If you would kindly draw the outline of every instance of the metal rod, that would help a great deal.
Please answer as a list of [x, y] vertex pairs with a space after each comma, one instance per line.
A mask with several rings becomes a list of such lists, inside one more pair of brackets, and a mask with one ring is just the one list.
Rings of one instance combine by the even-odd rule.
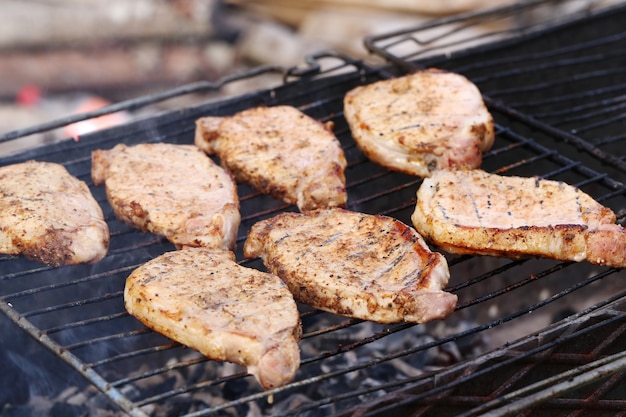
[[10, 303], [0, 302], [0, 309], [20, 327], [25, 330], [34, 337], [44, 346], [53, 352], [71, 366], [90, 382], [94, 385], [108, 398], [115, 404], [132, 417], [148, 417], [148, 415], [135, 406], [133, 402], [129, 400], [115, 388], [112, 387], [107, 381], [91, 368], [86, 366], [79, 358], [61, 346], [14, 310]]
[[[588, 333], [598, 328], [618, 320], [622, 320], [623, 316], [613, 317], [568, 335], [560, 337], [553, 341], [546, 343], [538, 343], [538, 347], [532, 349], [516, 357], [509, 358], [480, 370], [465, 374], [454, 379], [450, 382], [436, 382], [446, 380], [446, 375], [453, 375], [463, 369], [468, 370], [486, 363], [494, 359], [501, 358], [517, 344], [521, 344], [528, 340], [541, 340], [544, 334], [551, 332], [553, 328], [545, 329], [537, 335], [529, 336], [513, 344], [483, 355], [477, 358], [441, 371], [428, 374], [402, 381], [396, 381], [371, 388], [364, 389], [312, 402], [293, 412], [287, 412], [283, 416], [290, 416], [304, 411], [313, 409], [345, 399], [363, 395], [386, 388], [394, 389], [399, 386], [408, 386], [413, 382], [421, 384], [429, 384], [429, 389], [416, 395], [411, 395], [409, 399], [396, 402], [389, 406], [376, 410], [376, 415], [385, 410], [389, 411], [396, 410], [398, 406], [414, 404], [426, 398], [431, 398], [476, 378], [507, 366], [522, 359], [544, 351], [572, 339], [580, 334]], [[569, 288], [535, 305], [524, 312], [520, 311], [508, 316], [477, 327], [472, 328], [442, 340], [446, 342], [455, 340], [497, 326], [540, 308], [569, 293]], [[592, 314], [612, 303], [626, 298], [626, 293], [623, 292], [592, 307], [561, 323], [559, 327], [570, 326], [575, 320], [584, 320], [585, 316]], [[439, 344], [430, 343], [425, 345], [379, 359], [379, 361], [402, 356], [406, 352], [435, 346]], [[587, 285], [605, 275], [608, 271], [598, 276], [589, 278], [583, 285]], [[342, 371], [335, 371], [332, 376], [353, 371], [353, 368], [347, 368]]]
[[254, 68], [246, 71], [234, 73], [215, 82], [205, 81], [201, 81], [189, 84], [162, 92], [120, 102], [95, 110], [78, 114], [71, 115], [48, 122], [33, 126], [8, 132], [0, 135], [0, 143], [37, 133], [43, 132], [58, 128], [84, 120], [101, 116], [121, 111], [133, 110], [141, 107], [184, 95], [208, 91], [217, 90], [227, 83], [251, 77], [260, 74], [273, 72], [284, 73], [286, 69], [281, 66], [269, 65]]
[[618, 372], [626, 370], [626, 351], [617, 353], [545, 379], [512, 392], [459, 415], [456, 417], [471, 417], [475, 416], [490, 417], [504, 417], [513, 415], [543, 401], [560, 396], [566, 393], [606, 378]]

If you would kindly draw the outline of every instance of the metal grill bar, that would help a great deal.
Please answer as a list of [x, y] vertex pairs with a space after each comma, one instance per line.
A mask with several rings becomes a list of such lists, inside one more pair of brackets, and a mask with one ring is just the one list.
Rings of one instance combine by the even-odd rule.
[[[480, 20], [472, 13], [452, 19], [443, 19], [391, 33], [366, 38], [365, 45], [368, 50], [409, 71], [426, 66], [440, 66], [467, 76], [478, 85], [491, 106], [509, 110], [513, 116], [524, 118], [524, 123], [531, 123], [538, 128], [552, 130], [551, 134], [612, 165], [622, 172], [626, 171], [626, 157], [623, 144], [624, 137], [611, 136], [611, 141], [604, 136], [613, 131], [621, 132], [623, 128], [622, 105], [624, 88], [626, 84], [621, 67], [626, 51], [622, 46], [626, 33], [621, 24], [626, 8], [620, 5], [598, 11], [582, 10], [558, 26], [542, 23], [534, 27], [524, 27], [517, 31], [513, 29], [507, 40], [492, 44], [460, 48], [443, 56], [429, 56], [429, 50], [418, 39], [431, 33], [434, 29], [454, 31], [460, 23], [477, 27], [486, 19], [500, 22], [526, 10], [523, 4], [493, 9], [479, 13]], [[595, 24], [594, 32], [583, 29], [580, 18], [586, 23], [593, 19]], [[550, 7], [554, 2], [544, 1], [530, 6]], [[479, 40], [470, 36], [462, 40], [465, 44]], [[533, 77], [534, 73], [541, 73], [542, 77]], [[588, 108], [595, 110], [580, 114]], [[558, 19], [562, 21], [564, 17], [557, 14]]]
[[566, 142], [574, 145], [579, 149], [585, 151], [606, 163], [616, 167], [622, 171], [626, 172], [626, 164], [622, 157], [607, 153], [600, 149], [594, 144], [573, 134], [565, 132], [551, 125], [541, 122], [533, 117], [496, 102], [488, 97], [484, 97], [486, 102], [488, 102], [491, 106], [498, 107], [527, 124], [547, 132], [554, 137], [559, 138]]
[[[411, 396], [407, 403], [413, 403], [429, 397], [433, 398], [440, 394], [474, 379], [484, 374], [488, 374], [508, 366], [510, 362], [514, 362], [555, 346], [558, 342], [552, 342], [547, 344], [542, 344], [533, 351], [519, 357], [514, 356], [507, 362], [500, 363], [496, 365], [487, 367], [480, 371], [472, 371], [471, 375], [459, 378], [447, 383], [438, 383], [437, 380], [445, 381], [444, 374], [449, 373], [454, 375], [461, 372], [458, 367], [453, 367], [449, 370], [442, 370], [412, 379], [397, 381], [384, 385], [385, 388], [394, 388], [398, 386], [408, 385], [412, 382], [420, 382], [420, 385], [426, 387], [423, 393]], [[527, 309], [485, 324], [457, 333], [442, 341], [443, 343], [450, 342], [470, 336], [501, 325], [523, 315], [539, 309], [559, 298], [565, 297], [573, 291], [584, 287], [603, 277], [597, 275], [574, 287], [555, 295], [549, 299], [531, 306]], [[303, 410], [311, 410], [344, 399], [357, 397], [372, 391], [381, 390], [380, 386], [375, 388], [359, 390], [315, 402], [306, 406]], [[487, 361], [491, 357], [498, 357], [511, 351], [514, 347], [508, 347], [479, 358], [474, 362], [465, 363], [460, 366], [464, 369], [471, 369], [476, 363], [480, 364]], [[391, 355], [380, 360], [390, 360], [437, 346], [440, 342], [428, 344]], [[353, 372], [360, 368], [356, 367], [339, 371], [344, 373]], [[303, 408], [286, 414], [285, 416], [297, 415]], [[609, 321], [599, 324], [598, 326], [606, 325]], [[396, 408], [399, 404], [394, 404], [390, 409]], [[619, 317], [610, 320], [619, 320]]]
[[84, 364], [81, 360], [60, 346], [46, 335], [41, 333], [39, 329], [23, 318], [10, 307], [12, 307], [9, 303], [7, 308], [2, 308], [3, 312], [7, 315], [32, 335], [38, 335], [38, 340], [46, 347], [57, 354], [62, 359], [77, 369], [83, 369], [84, 375], [115, 404], [117, 405], [133, 417], [148, 417], [146, 414], [136, 408], [134, 404], [130, 401], [116, 389], [111, 387], [108, 382], [99, 374], [90, 368], [83, 368]]
[[121, 313], [113, 314], [106, 316], [101, 316], [86, 320], [83, 320], [70, 323], [55, 327], [47, 328], [46, 333], [48, 335], [78, 327], [85, 326], [95, 323], [100, 322], [104, 322], [127, 316], [129, 313], [123, 312]]
[[[173, 370], [187, 367], [193, 365], [199, 364], [207, 361], [209, 359], [202, 357], [192, 360], [180, 361], [174, 364], [157, 369], [153, 369], [136, 375], [111, 382], [111, 386], [117, 387], [125, 385], [132, 382], [147, 378], [152, 376], [166, 373]], [[177, 343], [169, 343], [164, 345], [158, 346], [152, 348], [135, 351], [125, 355], [119, 355], [112, 359], [122, 359], [158, 352], [169, 350], [175, 348], [179, 348], [181, 345]], [[95, 366], [104, 364], [104, 360], [99, 363], [95, 364]], [[240, 374], [232, 376], [235, 377], [239, 377], [242, 375]]]
[[[439, 394], [447, 393], [444, 401], [449, 401], [452, 396], [451, 390], [476, 380], [482, 376], [491, 375], [498, 370], [504, 370], [519, 362], [529, 360], [535, 367], [538, 362], [529, 359], [536, 355], [545, 355], [555, 348], [565, 346], [577, 338], [614, 323], [623, 321], [626, 313], [615, 314], [595, 324], [582, 329], [571, 330], [574, 323], [584, 323], [586, 316], [592, 316], [603, 308], [618, 300], [624, 305], [626, 291], [618, 295], [610, 298], [582, 313], [573, 317], [566, 323], [562, 323], [547, 329], [537, 334], [521, 340], [512, 346], [508, 346], [463, 364], [458, 367], [453, 367], [434, 376], [416, 378], [415, 382], [419, 382], [418, 387], [424, 387], [422, 392], [415, 394], [407, 394], [408, 398], [390, 406], [382, 407], [369, 413], [361, 413], [362, 416], [383, 415], [404, 405], [421, 404], [425, 400], [438, 398]], [[555, 332], [561, 332], [565, 335], [558, 336], [555, 340], [545, 342], [545, 339]], [[526, 351], [522, 350], [516, 354], [515, 349], [520, 346], [532, 346], [536, 344], [540, 345]], [[448, 375], [452, 375], [454, 379], [448, 383], [438, 383], [437, 380], [445, 381]], [[484, 404], [486, 397], [482, 396], [473, 404]], [[523, 404], [526, 409], [542, 400], [536, 401]], [[480, 410], [472, 410], [470, 415], [482, 415]], [[616, 367], [622, 369], [623, 364], [619, 363]], [[546, 365], [546, 361], [542, 359], [539, 363]], [[493, 322], [493, 326], [501, 324], [500, 322]], [[496, 363], [486, 366], [491, 360]], [[567, 294], [559, 294], [558, 297], [562, 297]], [[455, 379], [454, 375], [462, 375]], [[564, 391], [555, 394], [563, 394]], [[495, 394], [492, 398], [498, 398]], [[623, 336], [623, 332], [618, 335]]]
[[[141, 407], [162, 404], [195, 392], [218, 393], [227, 383], [240, 382], [244, 387], [239, 397], [198, 411], [190, 411], [187, 416], [211, 415], [253, 403], [273, 415], [295, 415], [323, 407], [330, 414], [349, 416], [356, 404], [367, 403], [356, 411], [369, 416], [401, 407], [426, 406], [434, 410], [442, 395], [457, 403], [475, 407], [493, 398], [461, 391], [467, 383], [511, 369], [512, 375], [493, 391], [507, 396], [548, 357], [581, 334], [591, 334], [623, 319], [623, 313], [610, 304], [625, 297], [621, 290], [582, 312], [540, 332], [486, 353], [483, 345], [477, 357], [462, 361], [451, 352], [463, 343], [478, 343], [531, 315], [549, 315], [563, 304], [572, 305], [580, 289], [623, 287], [623, 271], [574, 263], [530, 259], [517, 261], [447, 255], [452, 277], [449, 288], [461, 300], [452, 319], [464, 325], [448, 333], [438, 334], [436, 326], [401, 324], [388, 326], [340, 318], [301, 306], [304, 335], [301, 368], [296, 381], [281, 388], [262, 392], [246, 383], [252, 378], [237, 369], [223, 376], [214, 371], [219, 366], [144, 328], [124, 311], [121, 289], [130, 270], [173, 247], [162, 239], [146, 235], [116, 221], [102, 191], [89, 181], [90, 151], [96, 148], [107, 148], [121, 142], [129, 144], [151, 142], [192, 143], [195, 118], [207, 115], [226, 115], [257, 105], [291, 104], [324, 121], [332, 121], [348, 159], [349, 209], [391, 215], [409, 224], [420, 179], [384, 170], [367, 160], [353, 142], [343, 116], [342, 98], [350, 88], [395, 75], [395, 68], [369, 68], [349, 58], [332, 68], [352, 67], [357, 70], [338, 75], [324, 74], [317, 65], [319, 56], [310, 60], [311, 67], [300, 72], [306, 80], [292, 82], [272, 90], [184, 109], [94, 134], [79, 143], [66, 142], [0, 160], [1, 165], [31, 158], [63, 162], [72, 173], [87, 181], [105, 212], [112, 231], [112, 249], [106, 259], [97, 265], [52, 269], [15, 257], [0, 257], [3, 267], [0, 307], [12, 320], [101, 389], [113, 402], [132, 415], [145, 415]], [[576, 145], [584, 140], [486, 96], [496, 122], [496, 144], [484, 157], [484, 169], [507, 175], [534, 175], [575, 184], [617, 212], [626, 205], [626, 186], [608, 173], [591, 166], [596, 160], [579, 158], [570, 148], [558, 146], [564, 141]], [[290, 207], [241, 185], [242, 225], [238, 235], [237, 259], [246, 266], [263, 269], [259, 260], [244, 260], [240, 249], [250, 225]], [[624, 330], [622, 325], [587, 354], [560, 355], [560, 359], [574, 365], [601, 358], [620, 341]], [[445, 363], [425, 362], [417, 376], [409, 373], [384, 374], [395, 361], [419, 360], [433, 350], [454, 358]], [[185, 385], [144, 393], [140, 384], [178, 372], [191, 372], [200, 369]], [[268, 406], [268, 399], [280, 400], [302, 392], [318, 392], [310, 403], [288, 410]], [[383, 374], [379, 385], [341, 386], [349, 378], [361, 379], [374, 374]], [[538, 300], [524, 298], [544, 287], [555, 287], [554, 293]], [[588, 148], [595, 157], [620, 169], [620, 159], [605, 158], [605, 153]], [[392, 349], [387, 346], [397, 337], [409, 337], [410, 347]], [[599, 391], [592, 404], [601, 407], [609, 406]], [[83, 315], [84, 310], [91, 308], [103, 308], [95, 317]], [[484, 313], [496, 305], [502, 310], [494, 317]], [[586, 319], [607, 318], [581, 329]], [[446, 65], [462, 67], [466, 63], [449, 60]], [[508, 306], [510, 299], [523, 299], [523, 304]], [[133, 396], [122, 396], [126, 388], [135, 388]], [[136, 369], [137, 360], [149, 365], [147, 369]], [[324, 396], [324, 389], [332, 389], [332, 397]], [[568, 285], [559, 288], [564, 275]], [[393, 399], [389, 405], [379, 399]], [[492, 92], [507, 90], [493, 87]]]
[[[0, 134], [0, 143], [31, 135], [37, 133], [45, 132], [81, 121], [121, 111], [130, 111], [142, 108], [152, 104], [158, 103], [181, 96], [219, 90], [227, 84], [269, 73], [277, 73], [282, 75], [284, 83], [291, 78], [306, 78], [338, 70], [348, 66], [354, 66], [358, 68], [364, 68], [361, 61], [339, 52], [323, 52], [305, 56], [307, 67], [301, 68], [296, 66], [287, 68], [275, 65], [268, 65], [255, 67], [242, 71], [230, 74], [214, 82], [206, 81], [200, 81], [162, 92], [120, 102], [92, 111], [74, 114], [49, 122]], [[337, 58], [338, 63], [325, 69], [320, 61], [332, 57]]]
[[21, 129], [9, 132], [0, 136], [0, 143], [34, 134], [48, 131], [81, 121], [125, 110], [133, 110], [173, 98], [194, 93], [200, 93], [213, 90], [217, 90], [227, 83], [259, 74], [271, 72], [284, 72], [284, 67], [278, 66], [266, 66], [228, 76], [217, 82], [211, 82], [201, 81], [163, 92], [117, 103], [92, 111], [69, 116], [53, 121], [28, 128]]
[[[372, 367], [390, 360], [442, 345], [502, 324], [505, 321], [499, 321], [477, 327], [466, 333], [461, 333], [426, 344], [413, 351], [406, 351], [345, 369], [332, 372], [303, 380], [296, 384], [285, 389], [288, 390], [314, 383], [332, 379], [338, 376], [357, 371], [364, 367]], [[552, 151], [544, 148], [527, 138], [516, 135], [508, 129], [499, 128], [500, 135], [514, 141], [519, 140], [523, 148], [529, 148], [539, 152], [540, 157], [525, 158], [523, 163], [509, 164], [499, 170], [505, 172], [523, 166], [533, 165], [539, 160], [558, 160], [564, 164], [541, 174], [545, 176], [553, 176], [573, 170], [587, 172], [580, 164], [569, 161]], [[303, 360], [304, 365], [313, 364], [384, 338], [388, 335], [403, 331], [412, 326], [401, 325], [375, 333], [370, 337], [336, 350]], [[497, 299], [500, 295], [529, 284], [544, 276], [549, 277], [552, 273], [566, 266], [561, 264], [552, 269], [526, 279], [508, 288], [490, 293], [471, 302], [459, 305], [459, 309], [466, 309], [492, 299]], [[244, 374], [234, 374], [232, 378], [203, 382], [137, 401], [136, 406], [146, 405], [154, 401], [164, 400], [189, 391], [219, 384], [229, 379], [243, 378]], [[527, 261], [513, 261], [509, 265], [495, 269], [473, 280], [469, 280], [467, 284], [453, 287], [453, 290], [460, 290], [499, 275], [507, 270], [514, 269]], [[29, 316], [39, 315], [72, 308], [102, 299], [97, 296], [94, 300], [89, 299], [57, 305], [24, 313]], [[104, 338], [93, 338], [82, 343], [64, 346], [65, 349], [83, 347], [89, 347], [93, 343], [110, 338], [121, 338], [146, 332], [142, 330], [119, 335], [115, 334]], [[402, 186], [392, 188], [382, 192], [374, 193], [374, 197], [357, 200], [356, 205], [371, 202], [384, 197], [391, 197], [408, 187]], [[327, 334], [358, 324], [355, 320], [338, 325], [307, 333], [308, 338], [313, 338]], [[92, 276], [62, 284], [57, 283], [40, 288], [48, 291], [94, 281], [101, 276]], [[168, 372], [176, 367], [165, 367], [151, 372], [112, 383], [111, 386], [120, 386], [155, 374]], [[271, 394], [265, 393], [246, 396], [224, 407], [236, 406]], [[591, 178], [587, 178], [580, 183], [611, 182], [605, 175], [594, 174]], [[39, 293], [39, 290], [28, 289], [11, 295], [5, 299], [20, 297]], [[451, 261], [451, 266], [457, 266], [472, 260], [470, 256]], [[520, 151], [520, 146], [503, 146], [504, 151], [494, 151], [506, 154], [506, 151]], [[129, 271], [139, 264], [133, 263], [120, 269], [115, 269], [116, 273]], [[383, 178], [385, 175], [376, 175], [364, 181], [356, 181], [357, 184], [366, 183]], [[414, 202], [412, 195], [408, 202], [401, 204], [402, 208], [411, 207]], [[99, 360], [90, 363], [102, 366], [114, 361]], [[386, 387], [391, 388], [401, 385], [405, 382], [394, 382]], [[413, 179], [409, 179], [413, 191], [418, 185]], [[221, 408], [205, 410], [206, 414], [218, 412]], [[136, 357], [141, 355], [130, 352], [123, 357]], [[59, 326], [51, 328], [55, 332], [59, 331]], [[529, 313], [522, 311], [517, 316]], [[624, 194], [622, 190], [615, 195]], [[180, 366], [189, 366], [188, 362]]]
[[[459, 49], [472, 45], [478, 40], [482, 42], [489, 40], [501, 40], [503, 36], [516, 36], [536, 30], [545, 25], [525, 25], [506, 30], [493, 30], [481, 35], [469, 35], [455, 38], [454, 35], [481, 24], [487, 24], [521, 16], [525, 11], [531, 11], [539, 6], [550, 4], [550, 0], [520, 2], [510, 5], [483, 9], [476, 12], [469, 12], [434, 20], [413, 28], [404, 29], [366, 37], [364, 41], [365, 48], [372, 53], [379, 55], [393, 62], [398, 58], [401, 64], [410, 60], [427, 57], [452, 47]], [[395, 48], [401, 45], [408, 45], [412, 47], [409, 51], [403, 50], [401, 56]], [[428, 33], [429, 29], [442, 29], [446, 30]]]

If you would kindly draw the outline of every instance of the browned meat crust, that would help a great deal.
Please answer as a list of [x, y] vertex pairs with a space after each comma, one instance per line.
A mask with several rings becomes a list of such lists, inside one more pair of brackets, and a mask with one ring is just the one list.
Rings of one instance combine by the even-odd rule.
[[339, 142], [329, 128], [293, 107], [287, 106], [261, 107], [246, 110], [229, 117], [210, 117], [199, 119], [197, 123], [195, 144], [209, 154], [215, 154], [220, 158], [222, 165], [230, 171], [237, 181], [246, 182], [258, 190], [288, 203], [297, 205], [301, 211], [327, 207], [344, 207], [347, 200], [344, 170], [347, 164]]
[[481, 166], [483, 153], [492, 147], [495, 135], [492, 116], [487, 109], [476, 86], [461, 75], [436, 69], [427, 69], [401, 77], [377, 82], [355, 88], [347, 93], [344, 100], [344, 114], [356, 142], [369, 159], [389, 169], [427, 178], [434, 170], [463, 166], [477, 168]]
[[300, 364], [300, 354], [298, 343], [302, 331], [297, 307], [292, 295], [282, 281], [274, 275], [238, 265], [232, 252], [225, 250], [187, 247], [177, 251], [166, 253], [150, 261], [137, 269], [127, 278], [124, 294], [126, 310], [147, 326], [166, 336], [198, 351], [214, 360], [233, 362], [245, 366], [265, 389], [278, 387], [292, 381]]
[[193, 145], [178, 145], [162, 143], [153, 143], [130, 147], [120, 144], [109, 150], [97, 150], [92, 153], [92, 179], [96, 185], [105, 184], [107, 196], [117, 218], [126, 223], [142, 230], [164, 236], [178, 247], [186, 246], [203, 246], [230, 249], [234, 249], [240, 220], [239, 205], [236, 186], [231, 176]]
[[380, 322], [423, 322], [446, 317], [454, 310], [458, 297], [442, 290], [448, 282], [449, 274], [445, 258], [441, 254], [431, 252], [422, 239], [413, 229], [390, 217], [369, 215], [336, 208], [318, 210], [305, 213], [284, 213], [254, 224], [244, 245], [244, 256], [249, 257], [261, 257], [267, 268], [285, 281], [297, 300], [317, 308], [342, 315]]
[[106, 256], [110, 239], [109, 230], [100, 207], [91, 194], [86, 184], [73, 176], [60, 164], [44, 162], [30, 161], [22, 163], [0, 167], [0, 253], [13, 254], [22, 254], [28, 258], [54, 266], [83, 263], [97, 262]]
[[540, 179], [495, 175], [479, 170], [445, 170], [434, 174], [431, 178], [425, 179], [417, 193], [417, 204], [412, 220], [416, 228], [427, 240], [452, 253], [477, 254], [512, 257], [539, 256], [563, 260], [581, 261], [585, 259], [591, 263], [619, 267], [626, 267], [626, 231], [615, 223], [615, 214], [578, 189], [561, 182]]

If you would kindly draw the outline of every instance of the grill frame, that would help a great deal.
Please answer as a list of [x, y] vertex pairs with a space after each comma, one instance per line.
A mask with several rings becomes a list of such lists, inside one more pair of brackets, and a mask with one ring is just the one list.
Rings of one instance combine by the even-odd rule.
[[[421, 181], [376, 167], [365, 159], [352, 142], [338, 103], [339, 97], [351, 87], [402, 73], [417, 64], [374, 68], [341, 54], [323, 53], [309, 58], [309, 66], [303, 69], [264, 68], [217, 83], [204, 83], [112, 106], [99, 112], [82, 115], [4, 135], [2, 141], [122, 109], [131, 109], [180, 94], [218, 88], [225, 83], [270, 71], [298, 78], [276, 88], [169, 112], [123, 126], [84, 136], [79, 143], [68, 141], [0, 159], [2, 165], [32, 158], [61, 161], [76, 175], [90, 184], [90, 188], [103, 207], [112, 232], [112, 246], [107, 263], [93, 266], [64, 267], [54, 271], [70, 272], [66, 282], [58, 282], [47, 273], [47, 268], [20, 258], [0, 257], [0, 264], [12, 270], [0, 277], [2, 292], [0, 309], [23, 329], [92, 382], [113, 402], [131, 415], [141, 416], [143, 407], [170, 401], [189, 392], [249, 379], [240, 372], [201, 381], [179, 393], [168, 392], [131, 400], [121, 389], [150, 378], [151, 374], [169, 372], [166, 366], [112, 381], [102, 369], [113, 359], [121, 361], [146, 356], [140, 349], [124, 353], [97, 355], [91, 361], [72, 353], [109, 341], [156, 337], [149, 353], [164, 354], [181, 348], [139, 326], [120, 333], [106, 334], [95, 340], [59, 342], [60, 333], [96, 323], [133, 322], [120, 308], [121, 282], [134, 267], [172, 247], [161, 239], [129, 229], [115, 220], [100, 187], [94, 187], [88, 177], [88, 151], [94, 146], [107, 148], [119, 142], [131, 143], [155, 140], [191, 143], [195, 118], [206, 115], [226, 115], [256, 105], [292, 104], [321, 121], [333, 121], [348, 158], [349, 208], [391, 215], [410, 224], [408, 217], [414, 204], [414, 193]], [[381, 367], [396, 358], [413, 357], [475, 339], [532, 313], [554, 308], [558, 303], [594, 286], [618, 287], [623, 271], [562, 262], [538, 260], [493, 260], [495, 265], [483, 266], [484, 258], [447, 256], [451, 267], [451, 290], [460, 295], [460, 304], [455, 315], [470, 318], [477, 307], [531, 290], [537, 283], [559, 280], [558, 275], [576, 275], [573, 283], [543, 299], [530, 302], [493, 318], [477, 317], [473, 325], [449, 334], [439, 335], [422, 344], [345, 368], [332, 363], [331, 371], [300, 378], [286, 387], [266, 392], [251, 389], [242, 397], [216, 407], [189, 412], [188, 416], [210, 415], [253, 402], [263, 404], [272, 396], [280, 398], [286, 393]], [[625, 293], [617, 292], [545, 329], [487, 353], [410, 378], [385, 382], [392, 402], [381, 407], [380, 387], [366, 387], [330, 398], [322, 398], [303, 407], [279, 415], [292, 415], [322, 408], [337, 415], [369, 415], [424, 405], [424, 398], [429, 409], [419, 416], [437, 409], [436, 396], [470, 383], [480, 376], [503, 368], [485, 366], [480, 374], [472, 375], [478, 366], [508, 353], [511, 364], [534, 360], [539, 365], [545, 361], [532, 355], [571, 342], [571, 338], [558, 336], [595, 317], [606, 316], [623, 321]], [[624, 185], [615, 179], [622, 172], [619, 165], [610, 164], [605, 172], [598, 170], [598, 162], [605, 163], [603, 154], [584, 152], [592, 158], [581, 157], [576, 142], [564, 143], [564, 132], [486, 96], [496, 121], [497, 140], [493, 149], [485, 155], [485, 169], [506, 174], [532, 174], [565, 180], [578, 186], [618, 212], [623, 208], [626, 195]], [[416, 326], [409, 325], [377, 326], [357, 340], [344, 338], [368, 325], [358, 320], [337, 319], [301, 306], [306, 329], [303, 344], [326, 341], [332, 345], [316, 355], [303, 357], [303, 368], [314, 368], [353, 352], [360, 353], [367, 345], [389, 341], [392, 336], [416, 331], [417, 336], [428, 336], [437, 330], [436, 325]], [[262, 196], [245, 186], [239, 186], [242, 203], [242, 228], [239, 233], [237, 258], [242, 264], [263, 269], [258, 261], [243, 260], [240, 252], [247, 228], [257, 220], [290, 208], [284, 204]], [[44, 303], [33, 308], [20, 299], [33, 296], [39, 300], [45, 292], [67, 291], [101, 279], [114, 281], [103, 294], [85, 296], [50, 305]], [[42, 321], [41, 316], [93, 304], [110, 302], [116, 306], [109, 315], [58, 323], [56, 318]], [[455, 397], [464, 407], [477, 407], [494, 397], [491, 392], [468, 400], [459, 395]], [[172, 365], [174, 369], [190, 369], [205, 360], [195, 357]], [[605, 353], [596, 356], [579, 354], [575, 367], [605, 357]], [[129, 246], [142, 255], [131, 262], [123, 262]], [[328, 318], [330, 324], [317, 328], [308, 323], [322, 316]], [[489, 45], [472, 52], [488, 54], [502, 45]], [[339, 64], [322, 69], [325, 58], [339, 59]], [[44, 277], [31, 286], [24, 282], [32, 274]], [[355, 399], [366, 404], [355, 408], [341, 401]], [[509, 412], [517, 401], [510, 401], [503, 410]], [[613, 339], [622, 341], [623, 333], [615, 333]], [[450, 64], [451, 59], [427, 61]], [[19, 268], [26, 268], [32, 272], [22, 274]], [[442, 383], [446, 375], [453, 379]], [[23, 288], [9, 290], [10, 285]], [[533, 351], [533, 344], [541, 349]]]
[[[614, 70], [619, 73], [624, 60], [621, 50], [613, 57], [606, 51], [613, 45], [618, 45], [626, 35], [618, 25], [624, 18], [624, 4], [597, 9], [580, 8], [569, 15], [550, 16], [532, 24], [522, 24], [500, 31], [495, 30], [459, 39], [453, 36], [477, 25], [497, 25], [553, 3], [545, 0], [536, 0], [435, 20], [429, 23], [364, 38], [365, 49], [408, 72], [431, 66], [437, 66], [464, 74], [478, 85], [487, 103], [511, 114], [524, 123], [545, 131], [578, 150], [586, 152], [621, 172], [626, 172], [626, 155], [623, 151], [624, 136], [596, 138], [593, 132], [585, 132], [597, 123], [585, 122], [586, 116], [571, 110], [570, 115], [559, 106], [558, 97], [571, 92], [571, 82], [588, 94], [571, 95], [564, 99], [577, 103], [592, 99], [594, 94], [604, 88], [610, 88]], [[605, 100], [585, 104], [590, 108], [607, 107], [614, 102], [623, 100], [623, 95], [617, 96], [608, 92]], [[531, 86], [524, 83], [525, 74], [532, 74], [539, 71], [546, 75], [544, 82]], [[598, 122], [603, 130], [614, 132], [608, 124], [618, 125], [622, 114], [618, 112], [609, 121]], [[582, 22], [603, 21], [595, 24], [593, 37], [586, 31]], [[500, 40], [490, 44], [475, 46], [486, 35]], [[515, 90], [515, 77], [522, 81], [522, 88]], [[555, 94], [558, 100], [545, 100]], [[598, 71], [599, 63], [608, 65]], [[545, 41], [545, 49], [536, 48]], [[619, 89], [625, 88], [621, 77]], [[442, 47], [451, 49], [441, 54]], [[438, 43], [449, 38], [450, 42]], [[585, 86], [586, 81], [593, 87]]]

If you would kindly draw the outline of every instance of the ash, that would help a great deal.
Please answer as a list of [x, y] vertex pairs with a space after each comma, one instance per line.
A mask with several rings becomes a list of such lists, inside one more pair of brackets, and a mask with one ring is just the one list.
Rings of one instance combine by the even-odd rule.
[[[300, 388], [286, 390], [271, 397], [237, 404], [210, 415], [251, 417], [283, 414], [310, 417], [335, 415], [343, 410], [359, 407], [366, 401], [373, 401], [393, 394], [394, 387], [384, 388], [384, 384], [417, 376], [485, 352], [487, 344], [482, 335], [443, 344], [415, 351], [418, 347], [431, 344], [436, 340], [461, 331], [474, 325], [470, 323], [437, 322], [430, 325], [383, 325], [370, 322], [355, 322], [355, 324], [320, 335], [304, 338], [300, 344], [303, 363], [294, 382], [311, 381]], [[10, 417], [62, 416], [67, 417], [111, 417], [127, 415], [71, 368], [28, 336], [20, 334], [17, 328], [2, 326], [5, 335], [12, 335], [3, 341], [0, 357], [4, 372], [0, 373], [0, 415]], [[245, 376], [245, 369], [235, 364], [207, 360], [198, 364], [141, 380], [121, 388], [121, 393], [129, 399], [135, 401], [165, 392], [180, 390], [181, 394], [141, 407], [142, 411], [152, 417], [179, 416], [220, 406], [261, 391], [253, 377]], [[319, 313], [303, 319], [305, 333], [332, 327], [349, 320], [326, 313]], [[194, 390], [186, 388], [194, 384], [218, 379], [223, 377], [225, 382]], [[184, 353], [177, 360], [192, 360], [202, 357], [191, 349], [180, 349]], [[351, 392], [371, 388], [372, 392], [366, 396], [349, 396]], [[327, 399], [328, 405], [307, 408], [310, 403]], [[150, 369], [150, 364], [138, 358], [136, 367]], [[396, 359], [379, 362], [379, 358], [396, 354]], [[383, 335], [376, 340], [362, 343], [376, 335]], [[346, 399], [336, 400], [340, 395], [346, 395]]]
[[[432, 371], [483, 352], [487, 344], [480, 335], [460, 343], [452, 342], [437, 346], [372, 365], [377, 359], [432, 343], [437, 339], [461, 331], [471, 324], [450, 327], [442, 322], [433, 326], [414, 326], [389, 334], [373, 342], [361, 344], [363, 340], [375, 334], [386, 334], [391, 327], [370, 322], [363, 322], [340, 330], [335, 330], [324, 335], [303, 339], [300, 344], [303, 363], [294, 382], [309, 381], [303, 388], [286, 390], [271, 397], [235, 405], [220, 411], [214, 415], [255, 417], [283, 415], [296, 415], [306, 417], [319, 417], [335, 415], [343, 410], [361, 406], [364, 401], [372, 401], [393, 393], [394, 388], [381, 388], [386, 382], [400, 381]], [[157, 417], [187, 414], [222, 405], [260, 391], [257, 382], [251, 377], [243, 377], [229, 380], [223, 384], [196, 392], [187, 392], [182, 395], [174, 397], [163, 404], [155, 404], [142, 408], [151, 416]], [[181, 370], [177, 376], [163, 376], [140, 388], [144, 393], [130, 392], [129, 398], [146, 396], [145, 390], [160, 392], [171, 390], [184, 390], [186, 385], [193, 381], [211, 380], [244, 372], [243, 368], [234, 364], [209, 361], [194, 370]], [[327, 328], [347, 319], [321, 313], [322, 317], [315, 317], [316, 323], [308, 325], [310, 331]], [[336, 397], [371, 387], [373, 393], [367, 396], [355, 396], [335, 402]], [[314, 401], [331, 400], [327, 406], [309, 408]], [[196, 357], [193, 351], [184, 360]]]

